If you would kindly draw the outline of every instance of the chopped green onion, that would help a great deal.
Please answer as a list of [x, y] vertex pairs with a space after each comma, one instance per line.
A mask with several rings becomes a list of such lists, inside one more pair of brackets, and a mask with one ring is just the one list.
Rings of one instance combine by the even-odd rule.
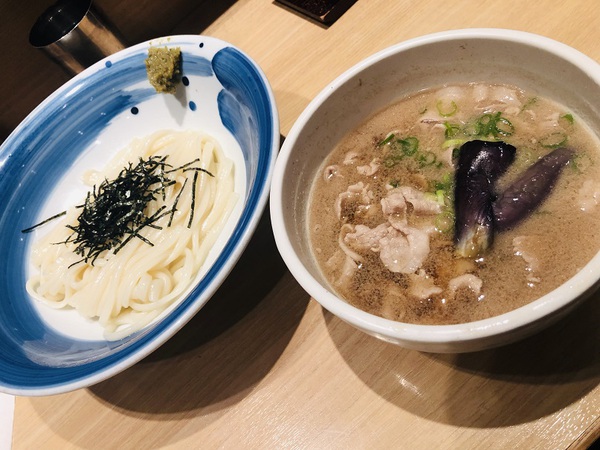
[[402, 158], [402, 156], [398, 157], [394, 155], [388, 155], [383, 161], [383, 163], [386, 168], [390, 168], [396, 165]]
[[424, 167], [429, 166], [433, 164], [437, 161], [437, 157], [434, 153], [430, 151], [425, 151], [427, 152], [420, 153], [417, 158], [418, 161], [421, 167]]
[[507, 119], [498, 115], [501, 113], [498, 113], [497, 121], [495, 123], [495, 130], [491, 132], [496, 138], [498, 134], [505, 137], [512, 135], [514, 131], [514, 127], [511, 122]]
[[518, 150], [517, 155], [517, 159], [516, 163], [520, 167], [524, 168], [530, 166], [537, 158], [536, 153], [535, 155], [531, 148], [527, 147], [523, 147]]
[[560, 118], [564, 119], [571, 125], [575, 124], [574, 123], [574, 118], [572, 114], [568, 113], [565, 114], [560, 117]]
[[444, 233], [448, 233], [454, 231], [454, 215], [451, 210], [447, 210], [437, 215], [435, 221], [435, 227], [439, 232]]
[[460, 126], [456, 124], [453, 124], [448, 122], [444, 122], [445, 132], [445, 137], [446, 139], [450, 139], [460, 132]]
[[570, 164], [577, 173], [582, 173], [586, 171], [589, 167], [593, 165], [593, 161], [587, 154], [576, 153], [571, 159]]
[[543, 148], [557, 148], [561, 146], [565, 145], [568, 139], [567, 135], [563, 132], [558, 131], [550, 134], [544, 137], [539, 141]]
[[462, 131], [465, 136], [473, 137], [478, 135], [478, 132], [477, 121], [470, 121], [463, 126]]
[[436, 154], [430, 151], [419, 151], [419, 141], [415, 136], [410, 136], [403, 139], [394, 139], [389, 142], [389, 151], [383, 159], [383, 163], [386, 168], [392, 168], [399, 162], [405, 158], [410, 158], [422, 168], [428, 166], [433, 166], [438, 168], [442, 168], [443, 164], [438, 162]]
[[389, 133], [386, 138], [379, 142], [378, 146], [382, 146], [387, 144], [391, 142], [395, 136], [394, 133]]
[[444, 106], [445, 106], [442, 101], [443, 100], [438, 100], [436, 107], [439, 114], [443, 117], [449, 117], [453, 115], [458, 111], [458, 107], [456, 103], [453, 101], [450, 102], [450, 109], [446, 110], [444, 110]]
[[443, 206], [444, 204], [445, 206], [445, 190], [443, 189], [440, 189], [436, 190], [436, 199], [438, 203], [439, 204]]
[[431, 192], [425, 192], [424, 195], [425, 198], [433, 202], [438, 202], [438, 198], [437, 195]]
[[408, 137], [405, 139], [400, 141], [402, 146], [402, 150], [405, 155], [410, 156], [414, 155], [418, 150], [418, 146], [419, 142], [417, 138], [415, 137]]
[[445, 141], [442, 145], [442, 148], [446, 149], [452, 147], [454, 147], [453, 148], [462, 146], [466, 141], [465, 139], [460, 139], [456, 138], [458, 139], [449, 139]]
[[482, 137], [492, 137], [497, 138], [500, 136], [504, 137], [511, 136], [514, 132], [514, 126], [507, 118], [503, 117], [501, 112], [497, 112], [493, 114], [489, 113], [484, 114], [476, 119], [474, 122], [465, 126], [464, 133], [467, 135]]
[[536, 97], [531, 97], [524, 103], [521, 109], [521, 112], [531, 107], [537, 102], [538, 98]]
[[453, 183], [454, 181], [453, 176], [449, 173], [445, 173], [447, 174], [444, 174], [441, 180], [433, 183], [433, 186], [436, 192], [441, 190], [447, 192], [451, 191], [453, 187]]

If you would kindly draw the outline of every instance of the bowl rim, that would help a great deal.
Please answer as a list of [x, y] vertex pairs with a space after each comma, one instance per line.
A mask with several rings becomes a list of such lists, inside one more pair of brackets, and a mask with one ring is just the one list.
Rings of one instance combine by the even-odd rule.
[[414, 343], [437, 348], [442, 345], [476, 341], [497, 335], [507, 334], [555, 314], [594, 288], [598, 281], [597, 271], [600, 267], [600, 251], [575, 275], [557, 288], [532, 302], [500, 315], [477, 321], [450, 325], [422, 325], [398, 322], [371, 314], [351, 305], [337, 296], [315, 279], [304, 266], [293, 247], [286, 229], [282, 203], [283, 174], [291, 162], [293, 148], [308, 121], [321, 105], [338, 89], [366, 69], [391, 56], [425, 45], [458, 40], [495, 40], [515, 43], [548, 52], [565, 60], [584, 72], [600, 85], [600, 64], [574, 48], [550, 38], [524, 31], [495, 28], [466, 28], [432, 33], [397, 43], [375, 53], [362, 60], [344, 72], [327, 85], [307, 106], [293, 125], [280, 150], [271, 186], [270, 209], [273, 230], [276, 244], [285, 263], [296, 280], [308, 294], [330, 312], [357, 328], [384, 339], [389, 338], [394, 342], [402, 342], [410, 347]]
[[[210, 299], [229, 275], [241, 257], [254, 233], [265, 210], [269, 197], [270, 188], [277, 154], [280, 147], [280, 129], [279, 114], [273, 90], [267, 76], [256, 60], [238, 46], [218, 38], [204, 35], [179, 34], [157, 37], [133, 45], [100, 60], [67, 81], [55, 90], [37, 105], [20, 123], [6, 139], [5, 143], [10, 143], [13, 135], [22, 131], [32, 119], [43, 111], [45, 106], [62, 95], [70, 95], [72, 86], [91, 74], [101, 70], [106, 65], [129, 55], [145, 50], [152, 46], [188, 42], [202, 44], [209, 42], [218, 50], [229, 48], [238, 52], [246, 59], [265, 89], [264, 95], [268, 99], [270, 126], [272, 135], [268, 142], [268, 154], [265, 158], [264, 175], [260, 180], [253, 202], [255, 208], [248, 213], [244, 224], [242, 223], [243, 213], [234, 232], [238, 236], [231, 246], [227, 256], [203, 291], [197, 293], [188, 306], [149, 339], [145, 336], [139, 336], [140, 343], [135, 350], [90, 373], [78, 374], [71, 379], [37, 385], [33, 387], [13, 384], [0, 383], [0, 391], [11, 395], [28, 396], [53, 395], [72, 391], [99, 383], [129, 368], [146, 357], [166, 342], [194, 317]], [[4, 142], [0, 148], [5, 149]], [[259, 151], [264, 154], [264, 148]]]

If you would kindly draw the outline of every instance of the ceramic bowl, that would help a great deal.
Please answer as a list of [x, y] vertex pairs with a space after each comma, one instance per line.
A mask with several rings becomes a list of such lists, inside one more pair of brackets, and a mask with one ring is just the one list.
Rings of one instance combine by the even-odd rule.
[[408, 348], [430, 352], [463, 352], [481, 350], [515, 341], [539, 330], [561, 317], [593, 290], [600, 274], [600, 256], [596, 256], [571, 279], [557, 289], [529, 304], [502, 315], [484, 320], [456, 325], [426, 326], [396, 322], [372, 315], [352, 306], [336, 295], [322, 275], [313, 257], [307, 233], [307, 212], [311, 184], [325, 157], [342, 137], [373, 114], [409, 94], [420, 90], [445, 84], [484, 81], [516, 85], [560, 102], [578, 114], [596, 135], [600, 135], [600, 67], [598, 63], [570, 47], [550, 39], [524, 32], [493, 29], [467, 29], [437, 33], [402, 42], [365, 59], [335, 79], [307, 107], [293, 126], [285, 141], [277, 161], [271, 192], [271, 214], [276, 243], [285, 262], [300, 285], [322, 306], [344, 321], [371, 335]]
[[[3, 256], [0, 275], [0, 391], [20, 395], [46, 395], [64, 392], [97, 383], [131, 366], [166, 341], [197, 313], [229, 274], [248, 242], [266, 205], [273, 168], [280, 141], [278, 115], [272, 91], [263, 72], [247, 54], [224, 41], [205, 36], [171, 36], [144, 42], [103, 59], [72, 79], [41, 103], [4, 142], [0, 150], [0, 252]], [[78, 196], [81, 173], [91, 167], [103, 166], [117, 150], [124, 147], [135, 137], [148, 135], [159, 129], [198, 129], [214, 136], [234, 159], [238, 168], [236, 186], [241, 195], [240, 202], [203, 271], [204, 275], [187, 295], [156, 321], [140, 331], [117, 341], [105, 340], [94, 324], [67, 310], [54, 311], [29, 298], [24, 286], [29, 272], [28, 249], [34, 236], [20, 232]], [[158, 94], [147, 81], [145, 61], [150, 46], [180, 47], [182, 54], [182, 79], [175, 95]]]

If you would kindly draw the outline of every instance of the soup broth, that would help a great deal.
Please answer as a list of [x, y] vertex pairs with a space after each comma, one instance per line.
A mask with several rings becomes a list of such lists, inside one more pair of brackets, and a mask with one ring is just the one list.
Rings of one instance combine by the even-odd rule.
[[[312, 186], [308, 222], [312, 250], [322, 272], [334, 290], [351, 304], [368, 312], [397, 321], [421, 324], [452, 324], [479, 320], [504, 313], [524, 305], [553, 290], [575, 274], [599, 251], [600, 235], [595, 229], [600, 221], [600, 171], [597, 139], [575, 115], [562, 106], [513, 86], [475, 83], [466, 85], [446, 86], [416, 93], [376, 114], [345, 137], [326, 159]], [[548, 196], [526, 218], [506, 229], [494, 231], [492, 245], [468, 256], [457, 253], [455, 230], [455, 171], [458, 157], [465, 143], [474, 140], [493, 142], [502, 141], [516, 148], [514, 160], [493, 186], [493, 198], [499, 196], [533, 164], [557, 148], [569, 147], [575, 153], [561, 170]]]

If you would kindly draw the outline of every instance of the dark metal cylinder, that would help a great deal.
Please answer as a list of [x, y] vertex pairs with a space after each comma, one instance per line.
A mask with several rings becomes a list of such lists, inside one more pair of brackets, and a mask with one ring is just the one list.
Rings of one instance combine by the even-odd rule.
[[66, 70], [70, 75], [75, 75], [104, 57], [126, 48], [125, 44], [118, 32], [92, 4], [92, 0], [59, 0], [42, 13], [30, 30], [29, 41], [31, 45], [44, 51], [53, 60]]

